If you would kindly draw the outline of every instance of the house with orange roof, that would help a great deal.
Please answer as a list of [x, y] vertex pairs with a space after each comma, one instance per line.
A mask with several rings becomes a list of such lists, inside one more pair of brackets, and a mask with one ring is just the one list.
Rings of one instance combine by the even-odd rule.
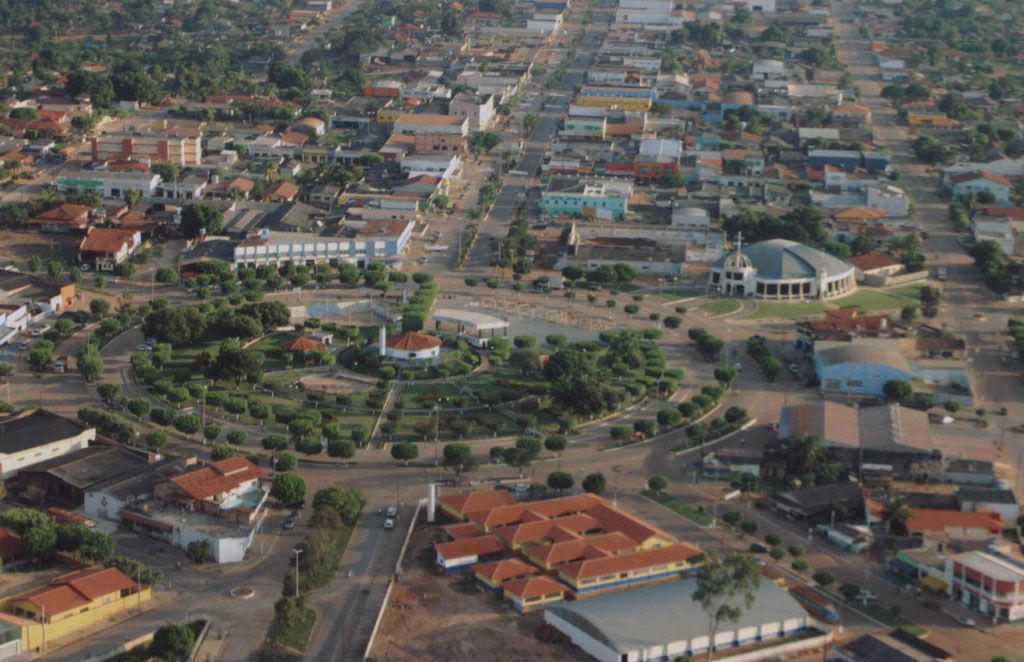
[[904, 271], [905, 265], [885, 253], [873, 252], [862, 255], [850, 257], [846, 261], [854, 266], [857, 280], [862, 282], [867, 275], [877, 276], [887, 276], [896, 275]]
[[93, 628], [130, 609], [138, 609], [142, 603], [151, 599], [151, 588], [142, 586], [116, 568], [96, 568], [80, 570], [54, 577], [46, 585], [0, 599], [0, 619], [6, 624], [20, 628], [21, 651], [37, 650], [47, 640], [72, 635], [87, 628]]
[[297, 353], [303, 353], [321, 349], [325, 349], [326, 345], [309, 337], [300, 335], [282, 345], [282, 350]]
[[38, 214], [27, 223], [42, 232], [65, 233], [86, 231], [90, 224], [90, 208], [82, 205], [66, 203]]
[[220, 564], [243, 561], [257, 531], [262, 529], [268, 492], [260, 483], [266, 474], [243, 456], [234, 456], [168, 478], [156, 484], [153, 489], [154, 500], [128, 504], [119, 511], [119, 519], [124, 527], [186, 550], [190, 544], [204, 540], [210, 543], [212, 559]]
[[130, 257], [142, 244], [141, 233], [130, 229], [89, 227], [79, 246], [79, 251], [83, 261], [93, 261], [96, 271], [112, 271], [116, 266]]
[[442, 341], [439, 337], [416, 332], [406, 332], [386, 339], [385, 355], [392, 358], [407, 360], [417, 360], [438, 358]]
[[264, 202], [276, 202], [281, 203], [290, 202], [294, 200], [300, 189], [296, 184], [284, 180], [280, 180], [272, 184], [265, 189], [263, 199]]
[[830, 113], [833, 120], [840, 123], [854, 125], [863, 126], [870, 125], [872, 116], [870, 108], [862, 104], [850, 103], [840, 105], [833, 107]]
[[526, 613], [550, 603], [562, 601], [569, 591], [563, 584], [547, 576], [541, 575], [507, 582], [502, 586], [504, 599], [521, 613]]
[[500, 591], [503, 583], [540, 574], [538, 568], [520, 559], [513, 557], [485, 563], [476, 564], [471, 567], [479, 586], [485, 590], [492, 593]]

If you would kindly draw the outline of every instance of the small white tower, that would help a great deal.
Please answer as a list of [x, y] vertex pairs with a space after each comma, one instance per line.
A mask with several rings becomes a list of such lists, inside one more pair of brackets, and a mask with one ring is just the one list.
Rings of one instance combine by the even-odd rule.
[[379, 328], [379, 356], [384, 357], [386, 354], [386, 327], [382, 325]]

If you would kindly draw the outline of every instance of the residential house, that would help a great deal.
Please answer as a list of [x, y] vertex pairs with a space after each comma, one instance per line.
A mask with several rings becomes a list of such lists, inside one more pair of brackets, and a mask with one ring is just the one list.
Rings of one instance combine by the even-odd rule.
[[91, 210], [87, 206], [65, 203], [56, 207], [38, 214], [29, 220], [28, 225], [37, 227], [40, 232], [62, 233], [77, 232], [84, 232], [90, 224]]
[[888, 276], [900, 274], [906, 269], [904, 265], [887, 254], [875, 252], [851, 257], [845, 260], [854, 267], [857, 280], [862, 282], [867, 275], [878, 276]]
[[91, 260], [94, 264], [97, 271], [112, 271], [116, 266], [130, 257], [142, 245], [141, 235], [139, 231], [127, 229], [90, 227], [78, 247], [83, 261]]
[[205, 540], [210, 543], [213, 560], [218, 563], [229, 563], [243, 560], [264, 520], [267, 491], [259, 485], [265, 473], [242, 456], [234, 456], [207, 466], [178, 474], [153, 486], [154, 500], [126, 504], [119, 512], [121, 524], [182, 549], [187, 549], [191, 543]]
[[831, 109], [830, 114], [833, 122], [844, 125], [863, 126], [871, 126], [872, 117], [870, 108], [864, 105], [851, 103], [837, 106]]
[[0, 599], [0, 620], [7, 631], [19, 630], [20, 649], [25, 652], [40, 650], [45, 643], [109, 624], [109, 620], [130, 610], [140, 610], [142, 604], [152, 598], [149, 586], [142, 586], [115, 568], [88, 568], [56, 576], [43, 586], [18, 593]]
[[294, 201], [300, 189], [296, 184], [285, 180], [278, 180], [265, 188], [263, 198], [264, 202], [286, 203]]

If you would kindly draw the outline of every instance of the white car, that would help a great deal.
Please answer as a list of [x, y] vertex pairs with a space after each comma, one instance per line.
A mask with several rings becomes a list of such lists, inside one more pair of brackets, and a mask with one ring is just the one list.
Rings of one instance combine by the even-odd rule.
[[152, 351], [152, 347], [146, 344], [139, 344], [136, 348], [137, 351], [146, 352], [150, 352]]
[[742, 364], [739, 362], [735, 362], [733, 368], [738, 372], [742, 372]]
[[80, 271], [89, 271], [91, 267], [88, 263], [84, 263], [79, 267]]
[[398, 508], [395, 506], [389, 506], [386, 511], [386, 517], [391, 518], [395, 518], [398, 513]]
[[972, 618], [964, 616], [954, 616], [955, 621], [961, 625], [968, 627], [973, 627], [976, 625], [976, 621]]
[[383, 528], [385, 530], [392, 530], [394, 527], [394, 520], [390, 518], [389, 518], [384, 521]]

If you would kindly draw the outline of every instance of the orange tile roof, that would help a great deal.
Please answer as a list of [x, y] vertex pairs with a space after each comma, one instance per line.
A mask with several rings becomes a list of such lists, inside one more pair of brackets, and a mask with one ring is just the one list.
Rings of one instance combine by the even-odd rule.
[[474, 511], [468, 511], [463, 512], [469, 520], [487, 528], [504, 526], [525, 521], [524, 515], [528, 512], [545, 517], [556, 517], [569, 514], [583, 512], [604, 500], [599, 497], [588, 493], [526, 503], [519, 503], [511, 505]]
[[89, 208], [81, 205], [69, 204], [63, 204], [55, 208], [48, 210], [37, 215], [30, 221], [30, 224], [50, 224], [61, 223], [82, 225], [84, 226], [88, 221]]
[[282, 141], [295, 145], [301, 146], [309, 140], [309, 136], [305, 133], [291, 130], [288, 130], [281, 132], [280, 137]]
[[58, 576], [51, 580], [49, 585], [16, 598], [17, 601], [27, 601], [44, 611], [48, 615], [58, 614], [87, 605], [93, 601], [111, 593], [130, 589], [137, 585], [134, 581], [115, 568], [98, 568], [79, 571]]
[[870, 207], [853, 207], [841, 210], [832, 215], [835, 220], [859, 219], [877, 219], [885, 216], [884, 210]]
[[566, 593], [569, 589], [563, 584], [544, 575], [506, 582], [502, 587], [507, 593], [524, 601], [548, 595]]
[[840, 113], [845, 113], [868, 114], [871, 112], [869, 107], [859, 104], [852, 104], [846, 104], [834, 107], [832, 110], [833, 113], [839, 112]]
[[863, 271], [867, 271], [896, 265], [900, 262], [885, 254], [876, 252], [863, 255], [850, 257], [846, 261]]
[[170, 478], [171, 482], [193, 499], [202, 500], [221, 494], [237, 487], [246, 481], [264, 476], [265, 472], [257, 467], [244, 457], [240, 456], [233, 456], [204, 467]]
[[116, 228], [105, 228], [91, 227], [79, 246], [81, 251], [104, 253], [118, 253], [126, 244], [130, 245], [134, 243], [133, 238], [136, 231]]
[[986, 179], [1003, 185], [1008, 187], [1012, 187], [1012, 182], [1007, 178], [982, 170], [963, 173], [952, 177], [952, 183], [959, 183], [981, 179]]
[[325, 348], [325, 344], [304, 336], [299, 336], [282, 346], [282, 349], [289, 351], [307, 351]]
[[[492, 532], [509, 545], [527, 543], [547, 539], [554, 534], [558, 535], [560, 539], [571, 539], [584, 532], [597, 530], [601, 527], [601, 523], [593, 517], [581, 513], [552, 519], [540, 519], [531, 522], [494, 528]], [[562, 530], [556, 534], [555, 529]]]
[[600, 521], [604, 529], [608, 531], [618, 531], [632, 539], [642, 543], [651, 537], [658, 536], [671, 540], [671, 536], [663, 531], [623, 511], [613, 507], [605, 502], [597, 504], [585, 513]]
[[471, 568], [475, 573], [492, 582], [504, 582], [510, 579], [520, 578], [538, 574], [538, 568], [517, 558], [509, 558], [487, 563], [477, 564]]
[[485, 535], [477, 537], [436, 544], [436, 551], [442, 558], [454, 558], [495, 553], [505, 549], [498, 537], [494, 535]]
[[464, 116], [435, 114], [431, 113], [403, 113], [398, 116], [395, 121], [395, 125], [402, 124], [439, 125], [462, 125], [468, 119]]
[[1009, 217], [1018, 220], [1024, 220], [1024, 207], [1018, 207], [993, 205], [991, 206], [985, 206], [980, 209], [981, 213], [985, 215]]
[[507, 490], [496, 490], [483, 490], [462, 494], [457, 494], [442, 496], [437, 499], [445, 506], [461, 514], [468, 512], [485, 510], [502, 506], [515, 504], [515, 497]]
[[548, 565], [552, 565], [570, 562], [585, 558], [596, 558], [635, 549], [639, 544], [621, 532], [611, 532], [603, 534], [576, 539], [556, 542], [546, 545], [539, 545], [530, 547], [528, 553], [530, 557]]
[[907, 523], [907, 531], [924, 531], [941, 532], [950, 527], [957, 528], [981, 528], [986, 529], [993, 533], [1000, 533], [1003, 529], [1002, 517], [997, 513], [989, 511], [979, 512], [967, 512], [947, 510], [921, 509], [910, 509], [911, 516]]
[[416, 332], [407, 332], [387, 339], [386, 344], [388, 348], [413, 351], [424, 350], [437, 347], [442, 344], [442, 340], [436, 337]]
[[482, 532], [473, 524], [468, 522], [461, 522], [440, 527], [453, 540], [461, 540], [481, 536]]
[[685, 561], [701, 553], [698, 548], [687, 543], [678, 544], [650, 549], [637, 552], [584, 560], [575, 562], [559, 568], [559, 573], [578, 581], [585, 579], [658, 565]]
[[281, 180], [272, 184], [264, 191], [264, 199], [268, 199], [274, 196], [280, 197], [284, 199], [288, 199], [292, 198], [300, 191], [298, 186], [290, 182]]

